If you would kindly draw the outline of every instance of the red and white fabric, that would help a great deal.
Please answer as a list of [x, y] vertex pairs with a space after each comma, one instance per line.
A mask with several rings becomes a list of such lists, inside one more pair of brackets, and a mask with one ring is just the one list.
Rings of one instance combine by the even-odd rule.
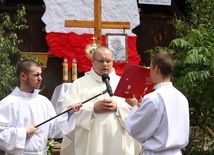
[[[42, 20], [46, 26], [45, 28], [47, 33], [46, 37], [47, 43], [50, 47], [48, 53], [56, 56], [62, 58], [68, 58], [68, 63], [70, 69], [72, 60], [74, 57], [77, 61], [78, 68], [78, 72], [85, 72], [89, 71], [92, 65], [90, 59], [86, 55], [85, 49], [88, 44], [92, 43], [92, 39], [94, 32], [94, 28], [69, 28], [65, 27], [65, 20], [94, 20], [94, 0], [44, 0], [46, 8], [44, 15], [42, 16]], [[140, 60], [136, 47], [136, 41], [137, 37], [132, 31], [135, 27], [139, 25], [140, 21], [138, 9], [136, 0], [101, 0], [102, 12], [102, 21], [118, 21], [130, 22], [131, 29], [125, 31], [127, 35], [128, 59], [128, 63], [134, 64], [138, 65]], [[106, 45], [105, 33], [123, 33], [125, 30], [119, 29], [102, 29], [102, 45]], [[121, 75], [124, 67], [126, 63], [119, 63], [115, 62], [114, 65], [117, 74]]]

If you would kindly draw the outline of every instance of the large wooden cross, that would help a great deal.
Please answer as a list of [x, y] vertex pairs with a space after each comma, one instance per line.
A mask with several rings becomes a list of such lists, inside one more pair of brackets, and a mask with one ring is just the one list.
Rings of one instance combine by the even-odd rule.
[[78, 20], [65, 20], [65, 27], [79, 27], [90, 28], [94, 28], [94, 35], [96, 39], [95, 42], [97, 45], [101, 45], [102, 43], [102, 34], [101, 29], [130, 29], [130, 22], [114, 22], [102, 21], [101, 16], [101, 0], [94, 0], [94, 21]]

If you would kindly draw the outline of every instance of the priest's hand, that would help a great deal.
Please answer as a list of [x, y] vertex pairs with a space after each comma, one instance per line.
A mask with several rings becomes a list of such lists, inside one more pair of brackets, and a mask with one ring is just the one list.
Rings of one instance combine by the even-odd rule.
[[68, 112], [70, 113], [73, 113], [79, 111], [82, 106], [82, 104], [80, 103], [76, 103], [78, 104], [73, 104], [69, 106], [68, 105], [68, 109], [72, 109]]
[[94, 112], [97, 113], [102, 113], [111, 111], [113, 111], [111, 112], [116, 111], [117, 105], [115, 101], [111, 99], [105, 99], [101, 100], [95, 103], [94, 108]]
[[36, 131], [37, 130], [36, 125], [31, 125], [26, 127], [27, 131], [27, 137], [29, 137], [33, 135]]

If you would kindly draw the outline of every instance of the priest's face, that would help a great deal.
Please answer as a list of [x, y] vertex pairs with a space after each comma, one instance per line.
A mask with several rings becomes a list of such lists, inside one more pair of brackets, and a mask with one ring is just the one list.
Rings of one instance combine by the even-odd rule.
[[113, 66], [113, 56], [112, 52], [108, 49], [107, 48], [103, 48], [102, 50], [102, 48], [98, 51], [96, 51], [96, 54], [94, 54], [92, 61], [94, 71], [99, 75], [102, 76], [104, 74], [110, 74], [108, 73], [112, 72]]
[[30, 72], [26, 74], [24, 73], [20, 73], [24, 75], [21, 75], [22, 77], [21, 89], [26, 92], [33, 92], [34, 89], [39, 89], [41, 84], [42, 78], [41, 76], [42, 72], [41, 67], [32, 66], [30, 69]]

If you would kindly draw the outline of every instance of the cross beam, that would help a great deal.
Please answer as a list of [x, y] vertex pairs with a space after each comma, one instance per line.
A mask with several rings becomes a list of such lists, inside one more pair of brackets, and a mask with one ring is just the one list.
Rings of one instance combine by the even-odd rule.
[[130, 22], [114, 22], [102, 21], [101, 18], [101, 0], [94, 0], [94, 21], [78, 20], [65, 20], [65, 27], [75, 27], [90, 28], [94, 28], [94, 34], [96, 39], [95, 41], [97, 45], [101, 45], [102, 43], [102, 34], [101, 29], [130, 29]]

